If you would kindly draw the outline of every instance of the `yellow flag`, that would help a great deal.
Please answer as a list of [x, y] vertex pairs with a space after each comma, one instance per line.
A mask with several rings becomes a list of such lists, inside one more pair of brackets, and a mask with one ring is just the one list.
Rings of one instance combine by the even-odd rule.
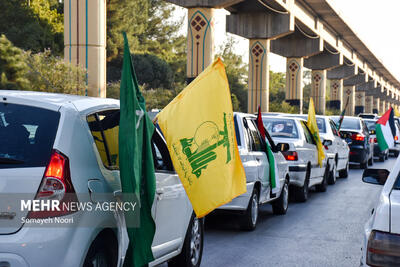
[[158, 122], [166, 140], [173, 164], [191, 202], [197, 217], [203, 217], [216, 208], [231, 201], [235, 197], [246, 192], [246, 181], [244, 169], [240, 158], [236, 141], [230, 90], [223, 62], [219, 58], [209, 66], [161, 111], [157, 116]]
[[318, 153], [318, 162], [321, 168], [322, 166], [322, 162], [325, 157], [324, 150], [322, 143], [320, 139], [319, 131], [316, 120], [315, 110], [313, 100], [314, 99], [310, 98], [308, 116], [307, 125], [317, 145]]

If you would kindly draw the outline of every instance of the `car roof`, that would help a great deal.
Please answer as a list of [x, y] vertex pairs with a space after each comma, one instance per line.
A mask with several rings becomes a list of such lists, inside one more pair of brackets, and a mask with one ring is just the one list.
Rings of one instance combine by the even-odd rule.
[[119, 105], [119, 100], [103, 98], [83, 96], [66, 94], [52, 93], [43, 92], [25, 91], [4, 90], [0, 90], [0, 101], [14, 100], [18, 100], [18, 102], [25, 102], [32, 105], [37, 105], [53, 109], [58, 109], [62, 106], [71, 103], [75, 106], [78, 111], [85, 110], [94, 107], [104, 105]]
[[262, 115], [262, 118], [275, 119], [288, 119], [296, 121], [307, 121], [303, 119], [295, 116], [284, 116], [282, 115], [278, 116], [274, 116]]

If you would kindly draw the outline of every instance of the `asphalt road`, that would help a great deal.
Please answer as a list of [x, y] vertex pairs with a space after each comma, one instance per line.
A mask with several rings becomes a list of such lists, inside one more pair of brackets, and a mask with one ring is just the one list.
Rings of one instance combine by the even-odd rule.
[[[290, 202], [289, 209], [286, 215], [280, 216], [273, 215], [269, 204], [260, 207], [260, 214], [256, 230], [252, 232], [243, 232], [238, 227], [235, 216], [212, 216], [206, 218], [206, 226], [204, 250], [201, 266], [212, 267], [238, 266], [242, 267], [255, 266], [351, 266], [359, 266], [360, 252], [363, 228], [378, 198], [381, 187], [361, 182], [362, 171], [357, 167], [352, 167], [348, 179], [338, 179], [335, 185], [329, 186], [327, 191], [323, 193], [311, 192], [309, 200], [305, 203]], [[383, 163], [375, 162], [371, 168], [386, 168], [390, 171], [395, 161], [393, 157]]]

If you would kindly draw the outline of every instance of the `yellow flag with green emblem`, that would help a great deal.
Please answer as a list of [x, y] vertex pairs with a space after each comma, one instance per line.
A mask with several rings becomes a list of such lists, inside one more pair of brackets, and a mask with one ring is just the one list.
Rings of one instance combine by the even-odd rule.
[[197, 217], [203, 217], [216, 208], [231, 201], [235, 197], [246, 192], [246, 181], [244, 169], [239, 155], [235, 133], [231, 95], [223, 63], [219, 58], [207, 68], [158, 114], [157, 119], [166, 141], [173, 164], [191, 202]]
[[320, 139], [319, 131], [316, 120], [315, 110], [313, 100], [314, 99], [310, 98], [308, 115], [307, 124], [308, 127], [317, 145], [318, 155], [318, 162], [321, 168], [322, 166], [322, 162], [325, 157], [324, 150], [322, 143]]

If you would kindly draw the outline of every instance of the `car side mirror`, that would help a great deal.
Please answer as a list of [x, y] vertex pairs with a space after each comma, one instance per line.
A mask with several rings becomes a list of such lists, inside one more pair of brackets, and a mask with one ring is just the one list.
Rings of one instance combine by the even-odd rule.
[[380, 185], [384, 185], [390, 173], [388, 170], [384, 169], [368, 169], [364, 170], [362, 178], [363, 182], [373, 184]]
[[289, 150], [289, 144], [287, 143], [278, 143], [276, 146], [277, 150], [281, 152], [285, 152]]
[[325, 139], [322, 143], [323, 146], [331, 146], [332, 145], [332, 141], [331, 140], [327, 140]]

